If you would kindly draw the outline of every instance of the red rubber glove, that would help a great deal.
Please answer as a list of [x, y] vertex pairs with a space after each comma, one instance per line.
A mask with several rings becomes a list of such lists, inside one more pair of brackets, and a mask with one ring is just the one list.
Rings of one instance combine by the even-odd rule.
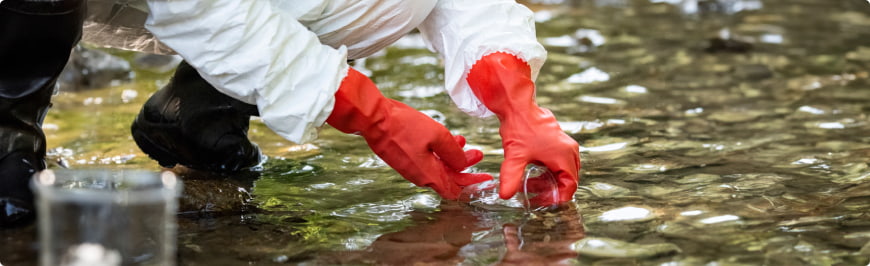
[[467, 77], [467, 81], [474, 93], [486, 107], [497, 115], [501, 123], [500, 130], [505, 157], [500, 173], [500, 198], [507, 199], [511, 197], [521, 188], [525, 167], [530, 163], [545, 166], [552, 172], [558, 184], [559, 198], [553, 198], [552, 193], [547, 193], [545, 184], [529, 184], [529, 192], [540, 193], [531, 202], [541, 206], [570, 201], [577, 188], [580, 167], [579, 144], [573, 139], [562, 131], [552, 113], [547, 109], [539, 107], [535, 101], [535, 85], [531, 78], [531, 72], [528, 64], [515, 56], [499, 52], [484, 56], [474, 64]]
[[327, 123], [342, 132], [362, 135], [372, 150], [382, 159], [406, 179], [418, 186], [430, 187], [446, 199], [456, 199], [464, 186], [486, 181], [493, 178], [487, 174], [460, 173], [466, 168], [480, 161], [483, 157], [482, 151], [476, 150], [462, 151], [466, 140], [461, 136], [453, 136], [445, 127], [426, 115], [400, 102], [384, 97], [373, 82], [366, 76], [351, 68], [335, 94], [336, 100], [332, 114], [327, 118]]

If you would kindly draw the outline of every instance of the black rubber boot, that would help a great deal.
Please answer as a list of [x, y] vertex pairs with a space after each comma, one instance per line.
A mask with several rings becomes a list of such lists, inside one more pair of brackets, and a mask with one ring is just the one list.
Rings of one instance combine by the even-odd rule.
[[247, 133], [251, 116], [259, 115], [256, 106], [244, 103], [221, 93], [203, 79], [194, 68], [182, 61], [168, 85], [155, 93], [145, 104], [131, 127], [133, 137], [140, 149], [164, 167], [171, 167], [180, 164], [189, 168], [214, 172], [233, 172], [247, 170], [261, 162], [263, 156], [257, 146], [249, 141]]
[[25, 224], [32, 222], [34, 215], [33, 201], [34, 197], [29, 185], [29, 180], [34, 173], [45, 168], [44, 159], [46, 150], [45, 135], [40, 127], [50, 105], [51, 97], [54, 93], [57, 79], [68, 59], [71, 51], [80, 38], [84, 16], [86, 12], [85, 1], [79, 0], [43, 1], [39, 2], [23, 0], [8, 0], [0, 2], [0, 228]]

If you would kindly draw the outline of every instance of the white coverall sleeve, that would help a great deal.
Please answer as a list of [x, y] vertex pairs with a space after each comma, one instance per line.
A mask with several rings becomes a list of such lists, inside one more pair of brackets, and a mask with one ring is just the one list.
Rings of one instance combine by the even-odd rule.
[[436, 6], [419, 28], [424, 37], [431, 47], [443, 57], [445, 68], [445, 86], [450, 96], [461, 110], [473, 116], [483, 117], [493, 115], [472, 92], [466, 80], [467, 74], [473, 64], [484, 56], [496, 52], [504, 52], [514, 55], [528, 63], [531, 68], [533, 81], [537, 76], [546, 58], [546, 49], [537, 41], [533, 16], [533, 12], [526, 7], [511, 0], [439, 0]]
[[348, 70], [346, 48], [337, 49], [321, 44], [317, 36], [301, 24], [292, 16], [273, 7], [270, 0], [148, 0], [150, 15], [145, 25], [159, 40], [177, 52], [200, 73], [203, 78], [223, 93], [244, 102], [257, 105], [262, 119], [267, 126], [279, 135], [298, 144], [316, 138], [317, 128], [323, 124], [331, 112], [334, 104], [334, 95]]

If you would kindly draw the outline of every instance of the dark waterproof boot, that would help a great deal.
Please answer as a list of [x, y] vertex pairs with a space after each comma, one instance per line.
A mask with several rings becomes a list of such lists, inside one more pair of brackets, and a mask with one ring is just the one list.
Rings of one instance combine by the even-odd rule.
[[154, 94], [145, 104], [131, 127], [133, 137], [140, 149], [164, 167], [171, 167], [180, 164], [189, 168], [214, 172], [232, 172], [249, 169], [262, 161], [262, 155], [258, 147], [249, 141], [247, 133], [251, 116], [259, 115], [256, 106], [242, 102], [221, 93], [203, 79], [195, 69], [183, 61], [178, 67], [174, 76], [166, 86]]
[[33, 202], [34, 197], [29, 185], [29, 180], [34, 173], [45, 168], [44, 158], [46, 151], [45, 135], [40, 127], [50, 105], [51, 96], [54, 94], [57, 78], [68, 60], [71, 50], [80, 39], [83, 19], [86, 12], [85, 1], [81, 0], [38, 1], [20, 0], [0, 1], [0, 227], [5, 227], [26, 224], [33, 220], [34, 214]]

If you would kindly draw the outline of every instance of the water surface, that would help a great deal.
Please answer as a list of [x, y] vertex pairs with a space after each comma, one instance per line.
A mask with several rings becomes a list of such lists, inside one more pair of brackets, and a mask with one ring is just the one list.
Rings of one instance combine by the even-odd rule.
[[[317, 142], [300, 145], [281, 140], [256, 120], [250, 134], [270, 157], [262, 172], [225, 177], [183, 172], [190, 195], [180, 222], [179, 247], [181, 265], [366, 264], [459, 264], [468, 265], [549, 263], [613, 265], [866, 265], [870, 256], [870, 44], [870, 5], [861, 0], [577, 0], [527, 2], [536, 12], [538, 35], [551, 54], [538, 80], [538, 102], [556, 114], [564, 130], [581, 143], [582, 179], [574, 201], [555, 211], [526, 215], [518, 209], [473, 207], [453, 202], [441, 202], [435, 193], [406, 182], [369, 151], [361, 138], [324, 127]], [[167, 81], [170, 75], [137, 70], [133, 82], [94, 91], [59, 94], [45, 124], [53, 166], [159, 168], [133, 145], [127, 128], [147, 96]], [[425, 49], [419, 36], [412, 34], [378, 55], [354, 63], [373, 78], [386, 95], [430, 113], [487, 155], [474, 171], [497, 173], [502, 154], [496, 120], [471, 118], [458, 111], [442, 91], [443, 77], [437, 56]], [[0, 262], [10, 265], [35, 263], [32, 228], [0, 231]]]

